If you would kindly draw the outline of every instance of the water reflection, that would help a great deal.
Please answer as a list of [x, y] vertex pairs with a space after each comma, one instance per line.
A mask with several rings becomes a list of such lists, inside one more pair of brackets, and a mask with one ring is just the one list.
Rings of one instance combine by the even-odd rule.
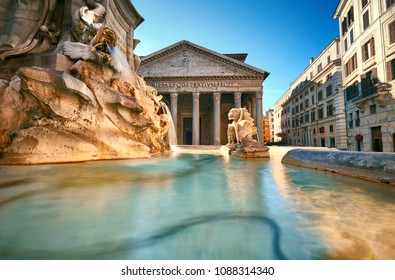
[[246, 160], [235, 158], [225, 158], [219, 155], [181, 154], [174, 156], [138, 161], [112, 161], [48, 166], [0, 167], [0, 259], [333, 259], [395, 259], [395, 254], [393, 213], [395, 213], [395, 189], [389, 187], [319, 172], [282, 165], [279, 157], [273, 155], [270, 160]]

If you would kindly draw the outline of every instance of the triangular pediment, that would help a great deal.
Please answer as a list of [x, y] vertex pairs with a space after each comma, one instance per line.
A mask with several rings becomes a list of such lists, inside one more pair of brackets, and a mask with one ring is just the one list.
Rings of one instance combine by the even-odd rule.
[[142, 58], [141, 64], [139, 69], [138, 74], [146, 78], [185, 77], [245, 77], [256, 78], [264, 80], [270, 73], [259, 69], [233, 58], [202, 47], [187, 41], [182, 41]]

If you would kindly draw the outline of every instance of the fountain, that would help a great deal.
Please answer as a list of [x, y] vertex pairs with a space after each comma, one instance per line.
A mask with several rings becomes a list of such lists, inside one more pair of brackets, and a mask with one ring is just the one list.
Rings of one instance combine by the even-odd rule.
[[[317, 172], [281, 163], [283, 158], [290, 163], [295, 162], [303, 153], [306, 166], [320, 166], [310, 161], [312, 154], [298, 150], [283, 157], [286, 147], [271, 147], [271, 160], [243, 160], [238, 157], [269, 157], [268, 149], [255, 141], [256, 127], [247, 110], [234, 107], [229, 113], [228, 144], [222, 148], [235, 157], [222, 155], [217, 151], [206, 153], [185, 152], [166, 155], [176, 139], [169, 110], [155, 89], [146, 85], [143, 79], [135, 74], [140, 60], [133, 52], [138, 40], [129, 40], [133, 47], [127, 51], [118, 34], [123, 23], [116, 24], [115, 19], [122, 17], [124, 11], [132, 11], [130, 0], [3, 1], [0, 8], [0, 161], [0, 200], [0, 260], [9, 259], [179, 259], [395, 259], [395, 251], [393, 214], [395, 210], [395, 189], [383, 184], [338, 176], [330, 172]], [[367, 168], [362, 170], [371, 176], [372, 167], [378, 163], [373, 158], [366, 161]], [[387, 160], [381, 169], [393, 173], [393, 161]], [[333, 168], [332, 153], [330, 159], [323, 157], [324, 169]], [[363, 160], [351, 155], [357, 170]], [[134, 160], [97, 161], [101, 159], [126, 159]], [[73, 22], [61, 18], [72, 14]], [[121, 7], [122, 12], [114, 13], [113, 7]], [[45, 163], [75, 162], [68, 164], [45, 164]], [[43, 165], [15, 166], [38, 163]], [[162, 157], [150, 157], [161, 152]], [[23, 32], [15, 32], [22, 26]], [[164, 140], [167, 134], [169, 143]]]
[[[9, 36], [4, 34], [0, 36], [0, 58], [2, 62], [0, 83], [0, 164], [30, 164], [53, 163], [107, 159], [142, 158], [170, 151], [170, 146], [164, 139], [170, 127], [170, 119], [168, 115], [158, 113], [161, 107], [161, 98], [155, 89], [147, 85], [142, 77], [137, 76], [136, 71], [139, 65], [139, 58], [132, 53], [139, 40], [133, 40], [133, 46], [126, 52], [128, 60], [118, 46], [125, 48], [124, 44], [119, 36], [119, 27], [115, 22], [114, 10], [112, 1], [84, 0], [82, 7], [79, 1], [31, 1], [5, 4], [5, 10], [15, 11], [15, 18], [9, 17], [1, 22], [2, 26], [12, 26], [25, 23], [26, 34], [14, 34], [12, 30]], [[70, 30], [57, 19], [67, 7], [74, 8]], [[117, 4], [133, 11], [131, 2], [118, 0]], [[32, 21], [28, 13], [34, 14], [36, 21]], [[32, 31], [35, 37], [27, 36]], [[34, 59], [38, 53], [41, 59]], [[44, 66], [44, 61], [51, 61]]]
[[177, 145], [177, 136], [173, 119], [171, 113], [171, 112], [167, 104], [162, 101], [161, 104], [162, 109], [164, 113], [168, 116], [169, 116], [169, 122], [170, 126], [168, 132], [168, 139], [169, 144], [173, 147]]

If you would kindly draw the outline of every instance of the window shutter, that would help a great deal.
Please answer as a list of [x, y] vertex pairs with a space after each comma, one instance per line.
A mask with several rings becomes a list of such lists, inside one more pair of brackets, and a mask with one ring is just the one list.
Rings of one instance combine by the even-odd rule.
[[371, 55], [374, 56], [375, 54], [374, 38], [373, 36], [370, 40], [370, 47]]
[[367, 56], [366, 55], [365, 49], [365, 45], [362, 45], [361, 49], [362, 57], [362, 61], [366, 61], [367, 57], [366, 59]]
[[392, 72], [391, 65], [391, 61], [387, 61], [389, 62], [386, 62], [386, 75], [387, 81], [391, 81], [392, 79]]
[[395, 21], [394, 21], [390, 23], [389, 26], [389, 30], [390, 44], [394, 43], [395, 41]]

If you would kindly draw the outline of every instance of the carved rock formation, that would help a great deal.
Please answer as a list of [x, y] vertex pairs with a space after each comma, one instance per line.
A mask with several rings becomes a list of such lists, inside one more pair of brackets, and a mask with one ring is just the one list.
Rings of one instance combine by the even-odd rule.
[[0, 163], [11, 164], [21, 164], [55, 162], [66, 162], [105, 159], [147, 157], [152, 154], [169, 150], [169, 145], [162, 140], [165, 132], [160, 123], [161, 117], [145, 108], [140, 104], [155, 106], [154, 101], [142, 94], [139, 98], [132, 94], [132, 88], [126, 88], [122, 89], [126, 94], [114, 89], [110, 84], [118, 84], [109, 78], [112, 70], [106, 67], [100, 66], [90, 62], [79, 61], [73, 66], [73, 70], [82, 80], [76, 78], [64, 72], [34, 67], [30, 68], [21, 68], [17, 76], [9, 83], [3, 80], [2, 84], [0, 119], [5, 120], [0, 126], [0, 146], [1, 152]]
[[[170, 126], [169, 115], [159, 114], [161, 96], [157, 96], [157, 92], [154, 88], [147, 86], [144, 80], [135, 73], [116, 51], [116, 34], [112, 29], [102, 23], [106, 14], [105, 8], [95, 0], [86, 0], [86, 5], [74, 12], [72, 32], [79, 42], [64, 42], [64, 53], [76, 61], [68, 73], [52, 69], [36, 67], [22, 67], [10, 81], [0, 79], [0, 164], [28, 164], [69, 162], [106, 159], [142, 158], [170, 150], [170, 145], [163, 140]], [[53, 0], [45, 3], [56, 3]]]

